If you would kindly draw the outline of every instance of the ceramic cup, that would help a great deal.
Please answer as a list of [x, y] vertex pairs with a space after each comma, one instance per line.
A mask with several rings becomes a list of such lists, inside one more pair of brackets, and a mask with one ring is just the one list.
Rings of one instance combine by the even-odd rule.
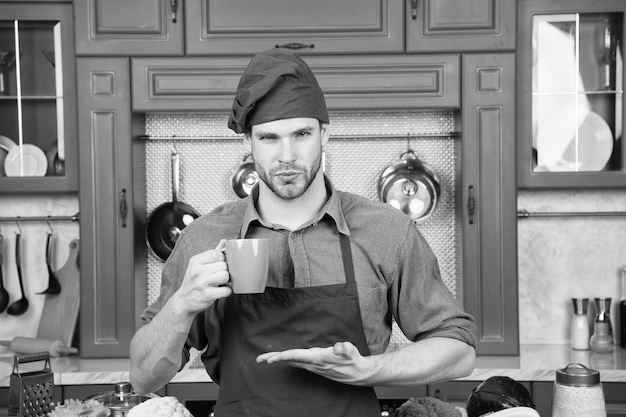
[[269, 239], [236, 239], [226, 241], [226, 260], [232, 286], [233, 292], [237, 294], [264, 293], [268, 276], [269, 260]]

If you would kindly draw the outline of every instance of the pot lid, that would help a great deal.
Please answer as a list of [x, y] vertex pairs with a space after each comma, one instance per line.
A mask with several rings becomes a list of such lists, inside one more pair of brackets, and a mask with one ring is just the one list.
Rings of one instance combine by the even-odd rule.
[[112, 410], [129, 410], [136, 405], [145, 401], [151, 398], [160, 397], [155, 394], [141, 394], [135, 393], [132, 385], [128, 382], [120, 382], [115, 384], [114, 391], [112, 392], [106, 392], [92, 395], [85, 398], [84, 400], [95, 400], [101, 402], [106, 407]]

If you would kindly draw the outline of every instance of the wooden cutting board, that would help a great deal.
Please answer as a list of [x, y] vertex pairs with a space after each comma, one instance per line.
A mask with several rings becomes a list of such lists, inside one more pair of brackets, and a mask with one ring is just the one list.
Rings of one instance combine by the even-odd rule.
[[80, 303], [79, 299], [80, 295], [80, 290], [78, 258], [79, 250], [79, 239], [74, 239], [69, 244], [70, 250], [68, 259], [64, 266], [54, 272], [61, 284], [61, 293], [54, 295], [47, 293], [36, 337], [53, 340], [60, 340], [66, 346], [71, 346], [77, 321]]

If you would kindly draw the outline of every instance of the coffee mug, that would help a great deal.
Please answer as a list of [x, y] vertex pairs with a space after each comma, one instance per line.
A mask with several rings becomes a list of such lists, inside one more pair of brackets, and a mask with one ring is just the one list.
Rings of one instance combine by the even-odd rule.
[[269, 263], [269, 239], [235, 239], [226, 241], [226, 260], [233, 291], [236, 294], [264, 293], [268, 275]]

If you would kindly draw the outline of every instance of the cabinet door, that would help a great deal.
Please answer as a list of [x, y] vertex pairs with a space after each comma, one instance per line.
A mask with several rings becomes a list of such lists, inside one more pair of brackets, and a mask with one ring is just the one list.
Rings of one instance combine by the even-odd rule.
[[477, 353], [483, 355], [515, 355], [519, 353], [517, 282], [516, 188], [515, 177], [515, 55], [510, 53], [492, 55], [472, 54], [462, 55], [463, 74], [462, 85], [463, 183], [461, 200], [464, 204], [463, 221], [463, 274], [464, 307], [477, 319], [478, 331], [478, 342]]
[[135, 239], [141, 239], [143, 229], [134, 221], [135, 206], [145, 200], [143, 188], [136, 189], [133, 179], [133, 167], [142, 167], [144, 163], [140, 152], [133, 149], [131, 126], [130, 91], [130, 67], [128, 58], [78, 58], [77, 63], [78, 76], [77, 81], [79, 98], [81, 105], [79, 111], [79, 131], [81, 139], [80, 156], [80, 200], [81, 214], [80, 229], [82, 250], [80, 255], [81, 277], [80, 348], [81, 357], [128, 357], [129, 342], [135, 330], [139, 312], [135, 308], [135, 303], [145, 298], [145, 290], [141, 290], [138, 283], [146, 281], [134, 276], [134, 250], [142, 250], [145, 244], [134, 245]]
[[412, 0], [406, 2], [407, 11], [406, 15], [406, 48], [407, 52], [421, 53], [427, 51], [486, 51], [513, 50], [515, 46], [515, 22], [516, 0]]
[[80, 0], [74, 2], [76, 29], [75, 35], [76, 51], [78, 55], [140, 56], [145, 55], [180, 55], [184, 54], [183, 35], [183, 17], [185, 1], [178, 0]]
[[522, 188], [626, 188], [626, 146], [622, 135], [626, 124], [626, 101], [623, 90], [626, 79], [623, 63], [625, 32], [626, 3], [622, 0], [609, 0], [598, 2], [579, 0], [553, 1], [528, 0], [519, 2], [518, 25], [518, 87], [518, 185]]
[[608, 383], [604, 382], [603, 387], [607, 412], [607, 417], [622, 417], [626, 416], [626, 383]]
[[286, 45], [305, 53], [351, 53], [404, 52], [404, 40], [403, 3], [397, 0], [255, 0], [186, 0], [186, 42], [188, 55], [226, 54], [252, 54], [281, 45]]
[[36, 4], [25, 2], [1, 2], [0, 7], [0, 191], [8, 193], [29, 193], [74, 192], [78, 190], [75, 76], [73, 38], [73, 17], [71, 4]]
[[[411, 56], [407, 55], [360, 56], [347, 57], [323, 56], [307, 56], [306, 60], [316, 75], [326, 97], [327, 105], [330, 110], [373, 110], [419, 108], [458, 108], [460, 104], [459, 90], [460, 82], [460, 57], [456, 55]], [[155, 59], [143, 58], [133, 59], [133, 111], [230, 111], [239, 79], [249, 61], [247, 57], [216, 58]]]

